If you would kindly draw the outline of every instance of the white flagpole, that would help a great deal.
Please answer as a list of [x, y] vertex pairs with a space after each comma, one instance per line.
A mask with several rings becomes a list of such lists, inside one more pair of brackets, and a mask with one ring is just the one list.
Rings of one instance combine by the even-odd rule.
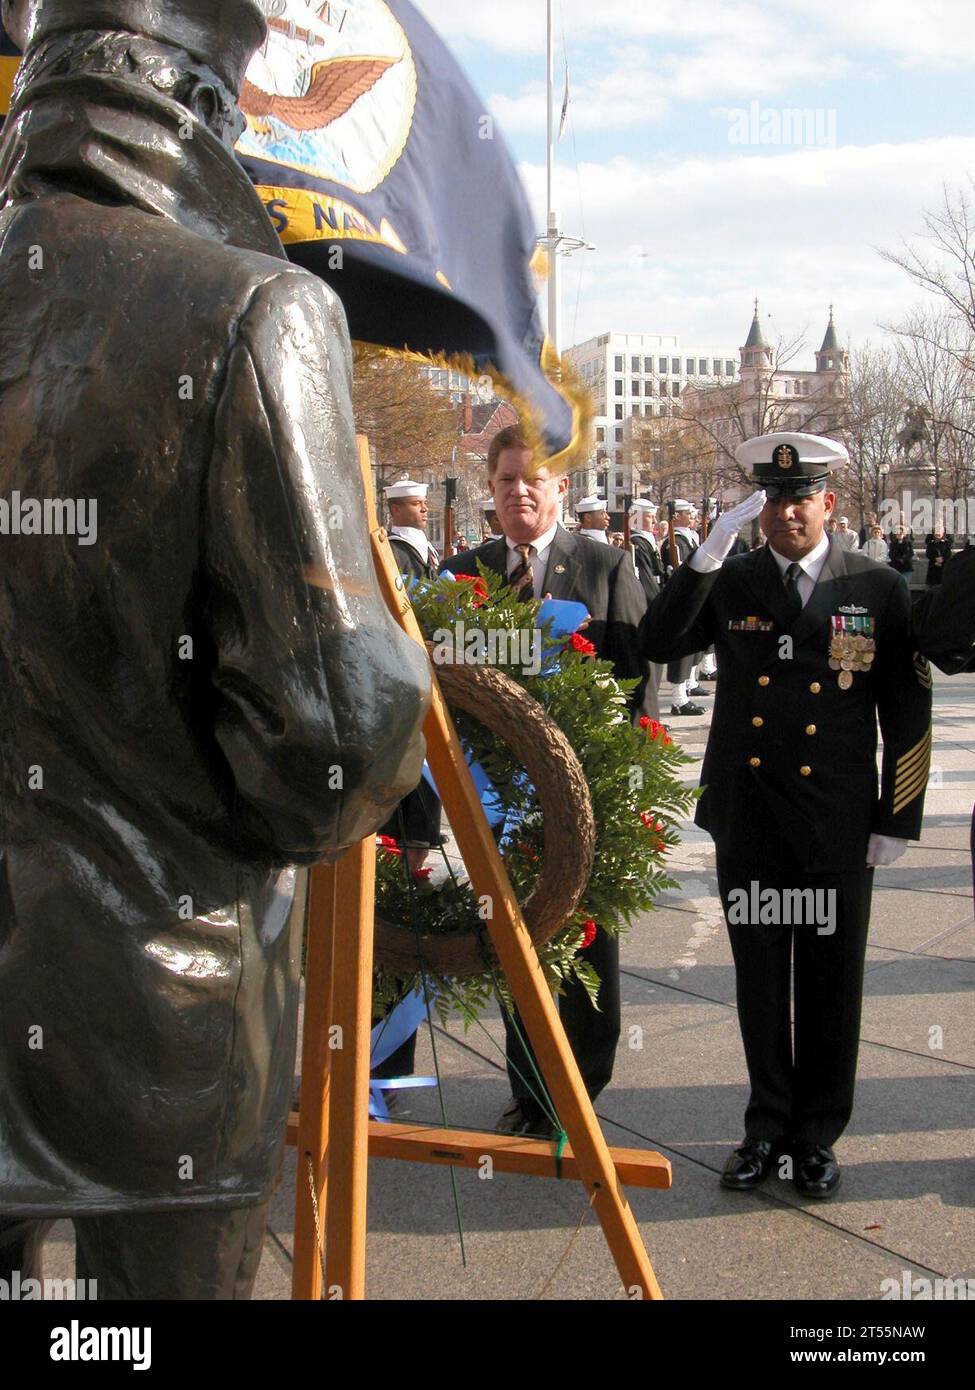
[[553, 195], [555, 147], [554, 106], [553, 0], [547, 0], [547, 241], [548, 263], [548, 336], [557, 352], [559, 347], [559, 296], [558, 255], [559, 237], [557, 225], [557, 215], [553, 207]]

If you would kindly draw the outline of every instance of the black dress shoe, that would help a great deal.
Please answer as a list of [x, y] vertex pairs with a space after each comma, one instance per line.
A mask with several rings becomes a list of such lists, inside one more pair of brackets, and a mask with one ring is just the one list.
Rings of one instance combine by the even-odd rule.
[[773, 1164], [776, 1150], [772, 1141], [760, 1139], [747, 1139], [740, 1147], [733, 1151], [727, 1160], [720, 1180], [721, 1186], [729, 1190], [738, 1191], [747, 1191], [757, 1186], [768, 1176]]
[[831, 1148], [809, 1144], [794, 1149], [794, 1185], [802, 1196], [822, 1200], [831, 1197], [840, 1183], [840, 1168]]
[[695, 716], [704, 715], [706, 712], [705, 708], [694, 704], [689, 701], [679, 706], [673, 705], [670, 712], [672, 716]]
[[523, 1135], [553, 1141], [561, 1132], [534, 1100], [512, 1098], [495, 1125], [495, 1132], [500, 1134]]
[[714, 693], [700, 686], [695, 686], [688, 689], [688, 696], [708, 696]]

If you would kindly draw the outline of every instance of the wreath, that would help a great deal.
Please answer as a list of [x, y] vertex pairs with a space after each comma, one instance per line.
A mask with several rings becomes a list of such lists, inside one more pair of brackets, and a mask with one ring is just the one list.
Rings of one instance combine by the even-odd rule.
[[[690, 760], [659, 723], [644, 716], [634, 725], [626, 708], [637, 682], [616, 680], [611, 663], [599, 659], [583, 630], [559, 635], [539, 600], [521, 601], [503, 579], [479, 564], [479, 574], [416, 582], [410, 594], [465, 753], [489, 780], [492, 811], [504, 820], [500, 846], [507, 873], [530, 926], [547, 983], [558, 994], [569, 979], [579, 980], [595, 1003], [600, 981], [585, 953], [598, 928], [618, 936], [667, 889], [678, 886], [667, 870], [666, 851], [678, 842], [675, 821], [688, 812], [696, 793], [678, 780], [677, 771]], [[432, 986], [441, 1019], [457, 1013], [469, 1024], [497, 994], [507, 1008], [512, 1003], [486, 933], [485, 911], [467, 880], [456, 875], [445, 854], [446, 879], [433, 882], [434, 865], [412, 873], [396, 839], [378, 837], [374, 1017], [382, 1018], [417, 987]], [[490, 717], [491, 695], [501, 688], [500, 717]], [[526, 773], [527, 756], [538, 744], [534, 778]]]

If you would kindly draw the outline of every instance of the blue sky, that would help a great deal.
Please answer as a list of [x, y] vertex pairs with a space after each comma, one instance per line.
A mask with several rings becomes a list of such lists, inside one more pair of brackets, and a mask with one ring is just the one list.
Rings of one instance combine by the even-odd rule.
[[[808, 366], [834, 301], [840, 334], [854, 346], [883, 336], [880, 325], [899, 319], [918, 298], [905, 276], [876, 253], [920, 232], [924, 210], [938, 206], [943, 184], [958, 186], [975, 170], [975, 5], [969, 0], [643, 0], [555, 0], [557, 73], [561, 74], [563, 29], [573, 90], [569, 129], [559, 147], [558, 205], [565, 231], [586, 236], [598, 249], [564, 262], [562, 345], [608, 329], [678, 333], [690, 344], [736, 347], [743, 340], [756, 292], [770, 337], [805, 335]], [[544, 198], [545, 0], [495, 0], [470, 6], [454, 0], [416, 0], [456, 54], [508, 138], [541, 224]], [[803, 142], [767, 144], [787, 109], [816, 113]], [[757, 116], [766, 142], [748, 143]]]

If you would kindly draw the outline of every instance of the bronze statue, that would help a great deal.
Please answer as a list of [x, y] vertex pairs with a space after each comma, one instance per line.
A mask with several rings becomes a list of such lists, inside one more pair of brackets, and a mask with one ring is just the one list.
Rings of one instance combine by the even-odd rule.
[[393, 625], [372, 572], [351, 413], [349, 344], [343, 309], [329, 288], [288, 264], [262, 205], [232, 153], [242, 124], [235, 93], [266, 28], [257, 0], [3, 0], [4, 24], [26, 52], [0, 150], [0, 1145], [0, 1272], [30, 1273], [49, 1219], [67, 1214], [76, 1224], [79, 1275], [97, 1279], [101, 1298], [248, 1297], [259, 1257], [266, 1203], [277, 1179], [292, 1084], [300, 943], [293, 901], [300, 866], [334, 856], [379, 825], [420, 777], [428, 683], [425, 655]]

